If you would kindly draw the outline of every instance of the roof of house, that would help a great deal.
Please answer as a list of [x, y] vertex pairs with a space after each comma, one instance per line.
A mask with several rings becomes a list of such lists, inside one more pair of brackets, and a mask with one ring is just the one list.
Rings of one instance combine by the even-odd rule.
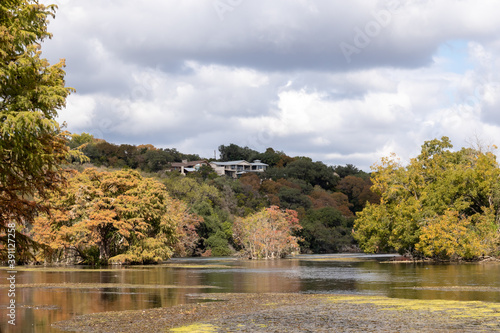
[[174, 167], [190, 167], [195, 166], [199, 164], [204, 164], [202, 163], [208, 164], [208, 161], [204, 160], [198, 160], [198, 161], [180, 162], [175, 162], [171, 163], [171, 166]]
[[243, 165], [263, 166], [267, 166], [269, 165], [256, 160], [256, 161], [252, 163], [244, 160], [238, 160], [236, 161], [219, 162], [215, 161], [216, 162], [210, 162], [212, 163], [219, 166], [238, 165], [245, 164]]
[[245, 164], [249, 165], [250, 163], [244, 160], [239, 160], [237, 161], [232, 161], [222, 162], [218, 162], [216, 161], [212, 162], [213, 164], [222, 166], [231, 165]]

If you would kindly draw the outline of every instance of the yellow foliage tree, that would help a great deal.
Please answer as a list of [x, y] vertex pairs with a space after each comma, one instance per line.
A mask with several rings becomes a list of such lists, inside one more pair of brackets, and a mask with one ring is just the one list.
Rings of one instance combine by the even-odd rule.
[[[60, 129], [55, 119], [58, 110], [64, 107], [66, 98], [73, 89], [65, 87], [64, 59], [53, 65], [41, 56], [40, 46], [43, 41], [52, 36], [47, 30], [48, 19], [54, 16], [55, 6], [46, 6], [35, 0], [10, 0], [0, 2], [0, 250], [4, 249], [6, 229], [15, 230], [16, 248], [17, 261], [26, 261], [30, 247], [35, 244], [25, 235], [25, 227], [29, 225], [38, 212], [45, 211], [49, 208], [44, 202], [38, 202], [34, 200], [35, 195], [41, 197], [47, 196], [49, 191], [58, 188], [64, 181], [64, 173], [60, 166], [65, 160], [67, 152], [65, 135]], [[5, 251], [0, 251], [0, 260], [5, 259]]]
[[452, 145], [446, 136], [439, 140], [435, 139], [424, 143], [420, 155], [412, 159], [408, 165], [404, 166], [395, 157], [383, 158], [381, 163], [375, 166], [372, 176], [373, 185], [372, 190], [382, 196], [379, 204], [368, 204], [364, 210], [358, 214], [354, 228], [354, 236], [365, 251], [370, 252], [397, 250], [401, 253], [445, 259], [458, 257], [470, 259], [485, 255], [494, 255], [498, 253], [500, 210], [500, 169], [493, 153], [470, 148], [463, 148], [458, 151], [451, 151]]
[[[447, 210], [444, 214], [429, 221], [426, 225], [422, 227], [419, 243], [415, 247], [426, 256], [448, 259], [446, 258], [458, 258], [471, 259], [492, 252], [494, 244], [493, 239], [487, 237], [493, 230], [484, 230], [484, 228], [491, 229], [492, 221], [486, 221], [480, 216], [464, 216], [453, 210]], [[483, 221], [473, 221], [476, 219], [483, 219]]]

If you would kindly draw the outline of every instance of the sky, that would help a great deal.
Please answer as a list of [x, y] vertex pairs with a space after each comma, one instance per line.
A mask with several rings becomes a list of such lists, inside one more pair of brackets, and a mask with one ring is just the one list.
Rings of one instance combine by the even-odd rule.
[[262, 152], [271, 147], [290, 156], [306, 156], [329, 165], [353, 164], [366, 172], [383, 157], [395, 152], [404, 164], [419, 153], [421, 145], [427, 140], [448, 136], [457, 149], [479, 142], [484, 145], [500, 144], [500, 2], [495, 0], [380, 0], [142, 0], [42, 0], [60, 6], [48, 27], [54, 38], [43, 43], [42, 54], [52, 63], [66, 58], [66, 85], [77, 89], [68, 99], [66, 109], [60, 110], [58, 119], [73, 133], [86, 132], [115, 144], [150, 144], [208, 158], [213, 157], [219, 146], [232, 143]]

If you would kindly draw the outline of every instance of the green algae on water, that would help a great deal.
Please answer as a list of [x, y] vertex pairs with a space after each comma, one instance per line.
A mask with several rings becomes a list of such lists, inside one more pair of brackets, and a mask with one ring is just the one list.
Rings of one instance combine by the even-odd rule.
[[500, 303], [494, 303], [478, 301], [464, 301], [442, 300], [399, 299], [380, 296], [357, 296], [333, 296], [329, 297], [330, 301], [335, 302], [344, 302], [358, 304], [370, 304], [374, 306], [379, 310], [388, 311], [410, 311], [434, 313], [438, 313], [454, 318], [466, 318], [476, 320], [481, 320], [491, 318], [495, 318], [500, 320]]
[[210, 324], [197, 323], [189, 325], [173, 328], [166, 332], [188, 332], [192, 333], [205, 332], [218, 332], [218, 327]]

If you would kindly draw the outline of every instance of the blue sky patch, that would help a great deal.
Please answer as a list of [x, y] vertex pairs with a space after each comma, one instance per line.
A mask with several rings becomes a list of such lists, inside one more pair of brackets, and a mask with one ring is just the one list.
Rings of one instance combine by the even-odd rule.
[[468, 41], [464, 40], [452, 40], [448, 41], [440, 46], [436, 55], [437, 57], [446, 59], [442, 65], [444, 71], [460, 74], [465, 74], [466, 71], [473, 69], [473, 65], [469, 58], [468, 49]]

